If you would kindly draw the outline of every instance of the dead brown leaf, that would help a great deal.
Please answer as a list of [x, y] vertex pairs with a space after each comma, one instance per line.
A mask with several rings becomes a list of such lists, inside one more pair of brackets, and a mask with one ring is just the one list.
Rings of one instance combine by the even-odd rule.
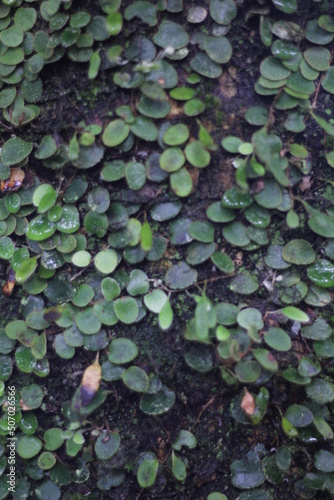
[[251, 393], [245, 388], [245, 393], [240, 405], [243, 410], [246, 414], [250, 416], [254, 414], [256, 405], [255, 404], [255, 400]]
[[190, 175], [193, 183], [194, 189], [197, 186], [199, 177], [200, 169], [196, 168], [188, 168], [188, 172]]
[[303, 192], [307, 191], [311, 188], [313, 181], [311, 177], [312, 176], [303, 176], [302, 180], [301, 181], [298, 186], [301, 191]]
[[9, 297], [12, 293], [16, 282], [14, 270], [10, 267], [7, 273], [7, 279], [5, 284], [3, 288], [3, 292], [5, 296]]
[[31, 408], [25, 404], [23, 400], [21, 399], [19, 403], [19, 405], [23, 411], [27, 411], [31, 410]]
[[10, 175], [9, 179], [5, 180], [1, 180], [1, 187], [0, 185], [1, 192], [14, 191], [18, 190], [22, 185], [25, 175], [24, 171], [20, 168], [12, 168], [10, 172]]
[[224, 71], [219, 80], [220, 86], [220, 91], [223, 96], [230, 99], [234, 97], [237, 93], [237, 89], [234, 81], [234, 77], [236, 73], [236, 71], [235, 71], [231, 68], [229, 72], [225, 71]]

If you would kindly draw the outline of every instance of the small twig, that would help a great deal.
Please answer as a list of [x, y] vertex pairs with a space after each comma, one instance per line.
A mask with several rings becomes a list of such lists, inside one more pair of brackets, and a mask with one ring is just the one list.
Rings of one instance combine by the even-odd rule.
[[[61, 194], [60, 192], [64, 178], [61, 174], [61, 178], [60, 176], [61, 181], [60, 184], [58, 188], [58, 193], [60, 193], [59, 201], [61, 201], [64, 193], [67, 188], [72, 182], [76, 176], [78, 171], [78, 167], [77, 167], [72, 177], [70, 178], [62, 189], [62, 190]], [[62, 169], [61, 172], [62, 174]]]
[[271, 107], [270, 105], [268, 121], [266, 128], [268, 132], [269, 127], [271, 127], [274, 123], [275, 122], [274, 115], [275, 106], [278, 99], [282, 93], [284, 89], [284, 87], [282, 87], [276, 95], [272, 102]]
[[196, 420], [194, 425], [198, 424], [199, 423], [202, 416], [202, 415], [207, 408], [213, 403], [216, 397], [216, 395], [214, 395], [202, 408]]
[[208, 282], [212, 282], [217, 281], [223, 279], [227, 279], [232, 277], [236, 274], [235, 273], [224, 276], [218, 276], [210, 278], [208, 278], [204, 280], [197, 283], [197, 285], [202, 285], [207, 283]]
[[[70, 278], [70, 282], [74, 281], [74, 280], [82, 274], [88, 267], [89, 266], [85, 267], [76, 274]], [[110, 248], [110, 245], [105, 245], [107, 246], [103, 247], [103, 250]], [[92, 258], [90, 263], [89, 265], [93, 263], [95, 259], [95, 258], [96, 257]]]
[[[311, 107], [312, 110], [315, 109], [317, 102], [318, 96], [321, 86], [322, 81], [325, 76], [326, 73], [324, 71], [320, 78], [318, 83], [317, 86], [314, 97], [312, 102]], [[330, 66], [334, 56], [334, 48], [331, 52], [329, 63]]]

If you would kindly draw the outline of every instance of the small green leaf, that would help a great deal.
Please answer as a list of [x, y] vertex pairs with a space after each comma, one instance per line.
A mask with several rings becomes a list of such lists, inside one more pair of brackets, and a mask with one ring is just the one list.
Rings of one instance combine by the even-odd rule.
[[125, 370], [122, 374], [122, 379], [126, 386], [134, 391], [139, 392], [147, 392], [149, 388], [150, 383], [149, 382], [149, 378], [144, 370], [136, 366], [132, 366]]
[[31, 152], [33, 147], [32, 143], [27, 142], [19, 137], [9, 139], [2, 148], [1, 153], [2, 162], [7, 166], [11, 166], [19, 163], [23, 161], [27, 157], [28, 157]]
[[159, 313], [158, 318], [159, 327], [164, 331], [169, 329], [172, 324], [173, 320], [173, 311], [170, 304], [169, 300], [167, 300], [163, 307], [161, 309]]
[[196, 439], [193, 433], [182, 429], [179, 433], [178, 437], [177, 438], [173, 443], [172, 445], [175, 450], [180, 451], [182, 447], [183, 446], [187, 447], [191, 449], [195, 448], [197, 443]]
[[130, 131], [130, 126], [120, 119], [116, 119], [108, 124], [102, 135], [102, 140], [103, 144], [109, 147], [115, 147], [121, 144], [128, 136]]
[[172, 450], [171, 463], [171, 469], [173, 474], [176, 479], [180, 481], [184, 481], [186, 478], [186, 468], [184, 463], [180, 458], [175, 455], [174, 450]]
[[116, 432], [103, 431], [99, 436], [96, 441], [95, 446], [95, 450], [97, 457], [101, 460], [108, 460], [118, 451], [120, 444], [120, 435]]
[[94, 52], [89, 62], [88, 79], [95, 79], [98, 73], [101, 63], [101, 58], [98, 51], [97, 51], [95, 52]]
[[23, 436], [18, 443], [17, 452], [21, 458], [25, 459], [29, 459], [37, 455], [41, 449], [42, 448], [42, 444], [41, 440], [33, 436]]
[[287, 318], [292, 320], [301, 322], [302, 323], [306, 323], [310, 321], [310, 319], [308, 315], [304, 312], [297, 308], [292, 306], [287, 306], [280, 310]]
[[323, 128], [328, 135], [333, 137], [334, 135], [334, 126], [322, 118], [315, 115], [311, 110], [310, 113], [311, 115], [318, 124], [319, 125]]
[[151, 460], [144, 460], [140, 465], [137, 474], [137, 479], [139, 484], [141, 488], [148, 488], [153, 485], [155, 481], [159, 463], [157, 459]]
[[141, 235], [141, 247], [145, 252], [149, 252], [151, 250], [153, 242], [153, 236], [151, 228], [148, 222], [146, 221], [145, 221], [142, 226]]

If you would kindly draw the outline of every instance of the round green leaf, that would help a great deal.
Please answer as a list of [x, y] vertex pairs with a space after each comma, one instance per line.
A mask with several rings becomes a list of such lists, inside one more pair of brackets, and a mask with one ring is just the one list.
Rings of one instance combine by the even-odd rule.
[[285, 416], [288, 421], [294, 426], [298, 428], [301, 427], [305, 427], [311, 424], [313, 419], [313, 412], [303, 405], [295, 404], [290, 406], [287, 411]]
[[325, 45], [329, 43], [333, 40], [333, 33], [329, 32], [321, 27], [316, 19], [312, 19], [312, 20], [308, 22], [306, 26], [305, 35], [306, 39], [314, 44], [321, 45]]
[[102, 135], [102, 141], [105, 146], [111, 147], [115, 147], [121, 144], [128, 136], [130, 131], [130, 126], [120, 119], [116, 119], [108, 124]]
[[170, 95], [173, 99], [178, 100], [185, 101], [189, 100], [194, 96], [195, 92], [196, 91], [192, 88], [186, 87], [175, 87], [177, 88], [170, 90]]
[[237, 321], [239, 325], [243, 328], [248, 329], [251, 323], [252, 324], [256, 326], [257, 330], [261, 330], [263, 328], [263, 324], [262, 315], [259, 310], [258, 310], [254, 308], [245, 308], [240, 311], [237, 316]]
[[248, 272], [244, 271], [245, 272], [240, 272], [231, 280], [230, 287], [233, 292], [238, 293], [243, 295], [247, 295], [251, 294], [257, 290], [259, 286], [257, 280], [254, 275], [253, 275]]
[[215, 62], [220, 64], [224, 64], [228, 62], [232, 55], [232, 47], [229, 41], [226, 37], [206, 36], [204, 40], [204, 49], [208, 56]]
[[295, 239], [297, 240], [292, 240], [285, 245], [282, 250], [282, 256], [284, 260], [290, 263], [301, 265], [305, 265], [310, 264], [314, 261], [316, 256], [311, 244], [307, 241], [302, 239]]
[[205, 105], [201, 100], [197, 99], [192, 99], [188, 101], [187, 101], [184, 106], [184, 113], [188, 116], [196, 116], [200, 114], [204, 111], [206, 106]]
[[316, 455], [314, 464], [317, 469], [323, 472], [334, 472], [334, 454], [330, 452], [325, 450], [320, 450]]
[[32, 410], [37, 408], [41, 405], [43, 398], [43, 392], [41, 388], [36, 384], [31, 384], [33, 385], [23, 387], [21, 393], [21, 398], [26, 408], [27, 409]]
[[137, 392], [147, 392], [150, 384], [148, 376], [144, 370], [136, 366], [132, 366], [125, 370], [122, 374], [122, 379], [126, 386], [131, 389]]
[[314, 47], [307, 49], [304, 53], [304, 57], [306, 61], [311, 67], [317, 71], [327, 71], [329, 67], [330, 57], [330, 53], [328, 49], [321, 47]]
[[187, 288], [196, 282], [197, 276], [197, 272], [189, 267], [184, 261], [183, 261], [178, 264], [173, 266], [167, 271], [166, 276], [166, 283], [170, 288], [175, 289], [183, 289]]
[[329, 288], [334, 287], [334, 268], [333, 264], [329, 261], [324, 259], [319, 259], [312, 265], [307, 268], [307, 274], [311, 281], [315, 283], [318, 286], [324, 288]]
[[25, 412], [22, 417], [19, 423], [20, 428], [24, 434], [31, 435], [35, 434], [36, 431], [38, 427], [38, 421], [34, 413], [30, 412]]
[[214, 21], [215, 21], [219, 24], [224, 25], [228, 25], [236, 17], [237, 13], [237, 9], [235, 4], [233, 0], [210, 0], [210, 14]]
[[172, 148], [168, 148], [161, 154], [159, 162], [160, 162], [160, 167], [165, 171], [170, 173], [178, 171], [185, 163], [185, 158], [181, 149], [176, 147]]
[[75, 318], [76, 323], [81, 332], [85, 334], [90, 335], [97, 333], [101, 327], [101, 323], [94, 314], [93, 307], [88, 307], [77, 314]]
[[90, 303], [94, 296], [94, 291], [91, 286], [88, 285], [84, 283], [77, 288], [76, 295], [73, 297], [72, 302], [76, 305], [80, 307], [84, 307], [88, 305]]
[[168, 128], [164, 134], [163, 139], [165, 143], [166, 144], [170, 146], [177, 146], [182, 144], [188, 140], [189, 136], [189, 130], [187, 126], [185, 124], [179, 123]]
[[20, 440], [18, 444], [17, 451], [21, 458], [25, 459], [29, 459], [37, 455], [41, 449], [42, 448], [42, 444], [41, 440], [33, 436], [23, 436]]
[[265, 180], [264, 183], [263, 189], [254, 195], [256, 202], [262, 207], [269, 209], [277, 208], [281, 204], [282, 200], [282, 193], [280, 188], [276, 182], [272, 180]]
[[241, 361], [236, 364], [235, 369], [235, 373], [239, 381], [245, 383], [251, 383], [256, 381], [260, 376], [261, 372], [261, 368], [259, 364], [255, 361]]
[[220, 65], [210, 59], [208, 55], [202, 52], [199, 52], [191, 59], [190, 64], [191, 69], [203, 76], [214, 79], [220, 77], [222, 73], [222, 69]]
[[170, 177], [170, 184], [173, 191], [177, 196], [182, 197], [186, 197], [192, 192], [193, 186], [192, 178], [187, 169], [186, 168], [182, 168], [176, 172], [172, 173]]
[[33, 355], [30, 348], [29, 348], [25, 346], [19, 346], [16, 350], [15, 355], [15, 359], [16, 365], [19, 370], [24, 373], [30, 373], [32, 372], [34, 368], [36, 363], [36, 359]]
[[185, 150], [185, 154], [187, 159], [192, 166], [199, 168], [203, 168], [209, 165], [210, 161], [210, 153], [204, 148], [203, 144], [199, 141], [194, 141], [186, 146]]
[[97, 270], [104, 274], [110, 274], [114, 271], [118, 264], [118, 259], [117, 255], [115, 251], [110, 249], [105, 249], [107, 250], [103, 250], [96, 255], [94, 260], [94, 264]]
[[87, 200], [89, 207], [93, 212], [102, 213], [106, 212], [109, 207], [110, 203], [110, 196], [108, 190], [105, 188], [98, 187], [90, 191]]
[[154, 42], [159, 46], [165, 49], [168, 47], [172, 47], [174, 49], [180, 49], [186, 46], [189, 41], [189, 37], [181, 25], [171, 21], [164, 20], [160, 25], [158, 31], [153, 38]]
[[13, 241], [8, 237], [7, 236], [4, 236], [0, 237], [0, 258], [5, 260], [9, 260], [13, 256], [15, 248]]
[[10, 27], [0, 32], [0, 39], [3, 44], [8, 47], [17, 47], [22, 44], [23, 38], [23, 29], [19, 26], [15, 24]]
[[331, 66], [327, 71], [324, 77], [321, 81], [321, 83], [324, 89], [328, 92], [332, 94], [334, 94], [334, 66]]
[[86, 267], [90, 264], [91, 260], [91, 257], [90, 253], [84, 250], [80, 250], [82, 251], [75, 252], [72, 257], [72, 262], [75, 266], [82, 267]]
[[59, 357], [63, 358], [64, 359], [70, 359], [74, 356], [75, 352], [75, 348], [71, 346], [66, 343], [65, 339], [63, 334], [58, 334], [55, 339], [55, 343], [54, 344], [55, 350]]
[[45, 451], [47, 452], [43, 452], [38, 458], [38, 465], [41, 469], [45, 470], [49, 470], [50, 469], [55, 465], [56, 461], [54, 454], [49, 451]]
[[235, 186], [227, 190], [224, 194], [222, 198], [221, 203], [225, 208], [237, 209], [241, 209], [246, 208], [252, 204], [253, 200], [252, 196], [247, 193], [245, 193]]
[[145, 117], [138, 116], [131, 125], [130, 128], [134, 135], [135, 135], [141, 139], [151, 142], [156, 140], [158, 136], [158, 131], [152, 120]]
[[19, 137], [9, 139], [2, 148], [1, 153], [2, 162], [3, 162], [5, 166], [11, 166], [17, 164], [21, 162], [28, 157], [32, 150], [33, 144], [25, 141]]
[[36, 10], [33, 8], [23, 8], [21, 7], [15, 10], [14, 21], [15, 25], [19, 26], [24, 32], [30, 31], [36, 22], [37, 16]]
[[219, 251], [215, 251], [211, 256], [211, 259], [214, 265], [215, 265], [223, 272], [227, 274], [232, 274], [235, 270], [235, 265], [232, 259], [225, 253]]
[[278, 370], [278, 363], [276, 359], [271, 352], [265, 349], [261, 348], [258, 348], [253, 350], [253, 354], [255, 358], [264, 369], [269, 371], [274, 372]]
[[103, 431], [98, 437], [95, 444], [95, 450], [97, 457], [101, 460], [108, 460], [118, 451], [120, 444], [120, 435], [116, 432]]
[[317, 403], [322, 405], [328, 403], [332, 402], [334, 399], [334, 385], [331, 383], [319, 378], [314, 379], [306, 388], [306, 392], [309, 397]]
[[62, 445], [64, 441], [64, 437], [62, 435], [62, 430], [59, 428], [50, 428], [45, 431], [44, 436], [45, 444], [45, 448], [50, 451], [53, 451], [57, 449]]
[[214, 228], [209, 223], [202, 221], [193, 221], [188, 227], [188, 231], [191, 237], [198, 241], [206, 243], [209, 243], [213, 241], [214, 237]]
[[272, 327], [265, 333], [264, 338], [265, 343], [270, 347], [276, 350], [281, 351], [289, 351], [291, 347], [291, 341], [289, 335], [285, 331], [281, 329], [276, 327]]
[[251, 460], [237, 460], [232, 463], [230, 467], [232, 475], [232, 484], [236, 487], [242, 489], [249, 489], [258, 486], [264, 482], [265, 478], [262, 471], [261, 466], [259, 461]]
[[43, 500], [49, 496], [50, 498], [51, 496], [53, 500], [59, 500], [61, 495], [61, 492], [59, 488], [54, 482], [50, 480], [46, 480], [41, 484], [37, 486], [35, 490], [37, 499], [39, 500]]
[[248, 108], [245, 114], [245, 119], [249, 124], [259, 126], [266, 125], [268, 121], [269, 117], [269, 115], [267, 109], [261, 106], [253, 106], [249, 108]]
[[309, 325], [302, 328], [302, 335], [307, 338], [314, 340], [324, 340], [328, 338], [332, 335], [332, 329], [325, 319], [321, 318], [317, 318], [312, 325]]
[[140, 409], [145, 413], [151, 415], [160, 415], [170, 410], [173, 405], [175, 401], [175, 393], [163, 384], [161, 388], [157, 393], [151, 394], [147, 393], [142, 396], [140, 402]]
[[233, 222], [223, 228], [223, 236], [229, 243], [233, 245], [242, 247], [246, 246], [250, 243], [250, 239], [247, 235], [246, 228], [242, 223], [238, 222]]
[[125, 168], [125, 176], [129, 187], [133, 190], [139, 190], [145, 185], [146, 179], [146, 172], [145, 167], [142, 163], [136, 162], [129, 162]]
[[138, 347], [134, 342], [129, 339], [123, 338], [119, 338], [113, 340], [110, 345], [109, 354], [108, 358], [112, 363], [117, 364], [123, 364], [128, 363], [134, 359], [138, 354]]
[[139, 467], [137, 474], [137, 479], [139, 484], [141, 488], [149, 488], [153, 485], [155, 481], [159, 463], [157, 459], [147, 459], [142, 462]]
[[130, 297], [124, 297], [117, 299], [114, 303], [114, 307], [115, 313], [118, 319], [122, 322], [126, 324], [130, 324], [135, 322], [138, 316], [139, 312], [139, 308], [137, 303], [135, 299]]
[[263, 60], [260, 67], [260, 71], [262, 76], [268, 80], [272, 81], [276, 81], [283, 80], [290, 75], [290, 71], [282, 65], [280, 61], [276, 57], [271, 56]]

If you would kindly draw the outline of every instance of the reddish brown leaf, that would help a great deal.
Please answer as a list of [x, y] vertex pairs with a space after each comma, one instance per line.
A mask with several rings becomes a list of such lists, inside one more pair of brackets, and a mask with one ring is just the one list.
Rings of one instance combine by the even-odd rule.
[[9, 297], [12, 293], [16, 282], [15, 278], [15, 274], [14, 270], [10, 267], [7, 273], [7, 280], [3, 288], [3, 292], [5, 296]]
[[256, 407], [254, 398], [251, 393], [249, 393], [247, 389], [245, 389], [245, 393], [240, 405], [243, 410], [246, 414], [250, 416], [254, 414], [255, 412], [255, 407]]

